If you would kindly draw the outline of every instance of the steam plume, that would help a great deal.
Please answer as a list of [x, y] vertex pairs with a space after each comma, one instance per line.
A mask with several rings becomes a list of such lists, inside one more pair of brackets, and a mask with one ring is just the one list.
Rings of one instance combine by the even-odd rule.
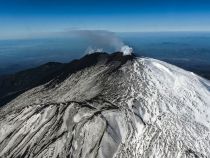
[[75, 31], [71, 31], [71, 34], [78, 36], [83, 39], [90, 43], [89, 46], [85, 52], [88, 54], [95, 53], [93, 52], [98, 52], [107, 51], [107, 48], [109, 52], [110, 50], [119, 51], [123, 52], [123, 55], [131, 55], [131, 54], [133, 51], [134, 50], [130, 47], [124, 44], [122, 40], [119, 38], [118, 38], [116, 34], [112, 32], [103, 30], [73, 30]]
[[130, 47], [126, 45], [125, 44], [122, 48], [121, 46], [121, 53], [122, 51], [124, 56], [129, 55], [131, 55], [133, 51], [134, 50]]
[[97, 52], [98, 53], [103, 52], [103, 49], [101, 48], [96, 48], [88, 47], [85, 52], [85, 54], [91, 54]]

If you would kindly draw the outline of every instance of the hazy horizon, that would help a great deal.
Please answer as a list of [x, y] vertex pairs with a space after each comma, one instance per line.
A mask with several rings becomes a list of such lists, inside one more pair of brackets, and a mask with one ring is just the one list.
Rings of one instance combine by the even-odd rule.
[[149, 57], [163, 60], [168, 62], [185, 68], [190, 67], [198, 68], [204, 70], [209, 69], [210, 51], [210, 33], [202, 32], [155, 32], [123, 33], [115, 33], [107, 31], [95, 30], [96, 31], [84, 30], [72, 31], [71, 37], [68, 33], [60, 34], [54, 34], [45, 38], [16, 39], [8, 40], [0, 40], [0, 75], [12, 73], [29, 68], [38, 66], [48, 62], [69, 62], [74, 59], [78, 59], [85, 55], [88, 49], [100, 49], [106, 52], [111, 53], [115, 51], [119, 51], [122, 45], [128, 45], [132, 47], [135, 53], [141, 56]]

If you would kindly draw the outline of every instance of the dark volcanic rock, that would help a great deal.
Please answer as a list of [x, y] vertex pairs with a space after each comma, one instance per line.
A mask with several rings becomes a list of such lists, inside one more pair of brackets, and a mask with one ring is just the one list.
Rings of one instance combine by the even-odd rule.
[[48, 63], [35, 68], [19, 72], [15, 74], [3, 76], [0, 77], [0, 106], [4, 105], [22, 93], [32, 88], [46, 83], [50, 81], [51, 81], [47, 86], [53, 86], [58, 83], [63, 81], [64, 80], [73, 73], [74, 73], [80, 70], [94, 65], [98, 63], [100, 63], [109, 64], [113, 62], [117, 62], [119, 66], [123, 64], [128, 60], [134, 59], [134, 55], [123, 56], [123, 53], [119, 52], [117, 52], [112, 54], [104, 53], [95, 53], [88, 55], [87, 55], [80, 59], [71, 61], [72, 62], [66, 63], [62, 63], [50, 62]]

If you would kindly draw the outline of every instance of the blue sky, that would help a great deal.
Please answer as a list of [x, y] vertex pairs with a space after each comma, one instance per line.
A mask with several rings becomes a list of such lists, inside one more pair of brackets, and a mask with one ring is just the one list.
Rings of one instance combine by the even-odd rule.
[[76, 1], [68, 0], [0, 0], [0, 39], [13, 38], [24, 38], [31, 37], [37, 34], [44, 34], [48, 32], [59, 32], [77, 29], [106, 30], [117, 32], [123, 32], [168, 31], [210, 31], [210, 0], [120, 0], [88, 0], [74, 0]]

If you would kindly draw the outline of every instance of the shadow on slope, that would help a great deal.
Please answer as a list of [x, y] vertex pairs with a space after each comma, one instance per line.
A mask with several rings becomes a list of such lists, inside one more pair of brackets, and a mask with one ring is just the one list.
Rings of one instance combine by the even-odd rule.
[[88, 55], [85, 56], [78, 60], [74, 60], [68, 63], [60, 63], [52, 62], [42, 65], [38, 67], [19, 72], [15, 74], [3, 76], [0, 77], [0, 106], [2, 106], [6, 104], [15, 98], [19, 95], [32, 88], [46, 83], [49, 82], [46, 86], [54, 86], [59, 83], [61, 82], [71, 75], [71, 74], [83, 69], [94, 65], [98, 63], [99, 62], [103, 62], [104, 64], [108, 64], [112, 62], [119, 62], [119, 66], [123, 64], [128, 60], [134, 59], [134, 55], [123, 56], [122, 52], [117, 52], [112, 54], [104, 53], [95, 53]]

